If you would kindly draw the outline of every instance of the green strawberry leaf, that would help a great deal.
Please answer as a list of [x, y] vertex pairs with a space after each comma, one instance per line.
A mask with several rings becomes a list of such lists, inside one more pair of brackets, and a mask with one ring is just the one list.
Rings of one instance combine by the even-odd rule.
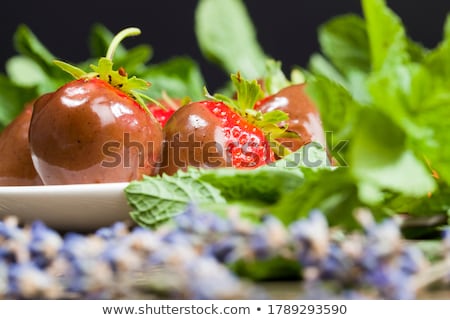
[[83, 70], [77, 67], [65, 62], [57, 60], [55, 60], [54, 63], [60, 68], [72, 76], [76, 79], [86, 76], [86, 72]]
[[240, 73], [231, 75], [231, 80], [234, 86], [236, 94], [236, 98], [231, 98], [221, 94], [216, 94], [212, 97], [205, 88], [207, 97], [217, 101], [220, 101], [226, 104], [234, 111], [263, 131], [264, 135], [271, 145], [273, 152], [281, 157], [283, 157], [290, 153], [288, 149], [282, 146], [276, 139], [284, 137], [298, 137], [298, 134], [291, 132], [287, 132], [288, 128], [286, 122], [289, 118], [288, 114], [280, 110], [275, 110], [264, 113], [254, 109], [255, 104], [265, 97], [264, 92], [257, 80], [247, 80], [241, 77]]
[[79, 68], [60, 61], [55, 61], [56, 64], [63, 70], [69, 73], [76, 78], [92, 78], [97, 77], [106, 82], [119, 89], [137, 101], [141, 105], [143, 109], [150, 113], [150, 112], [145, 101], [147, 100], [159, 105], [159, 102], [149, 97], [140, 91], [146, 90], [150, 85], [150, 83], [135, 76], [128, 78], [128, 75], [123, 67], [116, 70], [112, 69], [114, 64], [112, 60], [115, 51], [122, 40], [128, 36], [140, 35], [140, 30], [136, 28], [126, 28], [117, 34], [112, 40], [105, 57], [100, 58], [97, 65], [91, 64], [90, 67], [94, 72], [86, 73]]
[[257, 80], [249, 80], [243, 79], [239, 73], [231, 75], [231, 80], [236, 90], [237, 100], [235, 105], [238, 109], [238, 113], [243, 114], [248, 110], [252, 110], [257, 101], [261, 100], [264, 96], [264, 93], [260, 85]]

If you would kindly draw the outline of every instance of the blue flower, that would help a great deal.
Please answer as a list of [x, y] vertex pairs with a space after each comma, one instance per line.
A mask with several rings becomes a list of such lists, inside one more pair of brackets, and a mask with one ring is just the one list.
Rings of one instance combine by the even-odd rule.
[[28, 247], [30, 251], [31, 256], [36, 265], [40, 267], [46, 267], [50, 263], [52, 259], [56, 257], [63, 245], [63, 240], [61, 236], [55, 231], [47, 227], [43, 222], [39, 221], [35, 221], [31, 226], [31, 239]]

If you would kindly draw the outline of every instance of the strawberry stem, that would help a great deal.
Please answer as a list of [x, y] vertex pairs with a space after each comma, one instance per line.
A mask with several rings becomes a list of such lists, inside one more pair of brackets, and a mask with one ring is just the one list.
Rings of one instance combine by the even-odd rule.
[[112, 61], [115, 52], [119, 44], [127, 37], [132, 36], [136, 36], [141, 34], [141, 30], [138, 28], [134, 27], [130, 27], [125, 29], [124, 29], [117, 34], [113, 39], [108, 49], [106, 54], [106, 58]]

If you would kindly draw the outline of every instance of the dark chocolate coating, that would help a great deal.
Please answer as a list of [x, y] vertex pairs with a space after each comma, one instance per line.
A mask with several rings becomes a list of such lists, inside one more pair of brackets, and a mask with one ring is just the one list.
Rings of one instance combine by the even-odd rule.
[[231, 160], [225, 156], [226, 152], [223, 149], [226, 144], [226, 138], [221, 125], [221, 120], [208, 109], [198, 102], [194, 102], [182, 107], [175, 112], [168, 121], [163, 129], [164, 135], [163, 159], [161, 167], [161, 172], [171, 175], [175, 173], [178, 169], [185, 169], [189, 166], [204, 168], [213, 168], [231, 166]]
[[314, 141], [319, 143], [323, 146], [326, 146], [325, 136], [318, 110], [311, 99], [307, 95], [305, 91], [305, 84], [300, 84], [287, 87], [281, 90], [277, 93], [267, 98], [257, 105], [257, 109], [263, 112], [268, 112], [274, 110], [280, 110], [285, 112], [289, 115], [288, 130], [296, 133], [300, 136], [297, 138], [284, 138], [279, 140], [288, 148], [293, 151], [297, 150], [304, 145]]
[[158, 122], [137, 103], [121, 91], [98, 79], [80, 79], [69, 83], [52, 93], [43, 96], [35, 102], [30, 128], [29, 139], [34, 166], [45, 184], [67, 184], [124, 182], [139, 179], [144, 175], [157, 175], [162, 143], [162, 129]]
[[32, 104], [26, 106], [24, 110], [4, 129], [0, 135], [0, 185], [3, 186], [23, 186], [42, 185], [42, 182], [33, 165], [28, 140], [28, 134], [32, 112]]

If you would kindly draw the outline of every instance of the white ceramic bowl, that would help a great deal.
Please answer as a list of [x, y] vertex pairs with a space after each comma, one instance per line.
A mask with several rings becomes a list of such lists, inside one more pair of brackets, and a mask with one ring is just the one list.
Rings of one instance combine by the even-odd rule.
[[0, 187], [0, 218], [7, 215], [17, 216], [22, 222], [29, 223], [35, 220], [41, 220], [49, 226], [62, 231], [91, 231], [104, 226], [108, 226], [117, 221], [128, 220], [130, 208], [125, 197], [124, 189], [129, 183], [106, 183], [102, 184], [87, 184], [67, 185]]

